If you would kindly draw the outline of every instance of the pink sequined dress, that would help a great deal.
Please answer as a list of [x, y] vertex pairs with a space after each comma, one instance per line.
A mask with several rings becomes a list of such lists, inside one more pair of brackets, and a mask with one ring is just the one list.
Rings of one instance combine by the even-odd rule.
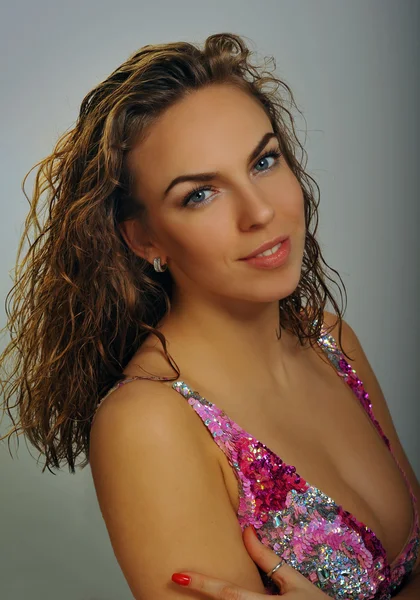
[[[419, 551], [420, 537], [419, 517], [416, 507], [416, 499], [406, 476], [393, 453], [390, 443], [373, 414], [369, 397], [355, 371], [346, 361], [334, 338], [325, 332], [324, 325], [318, 342], [336, 369], [337, 374], [348, 384], [363, 407], [394, 458], [403, 475], [412, 498], [412, 527], [405, 544], [392, 564], [388, 563], [385, 550], [375, 533], [322, 491], [303, 479], [292, 465], [287, 464], [266, 446], [238, 425], [223, 411], [192, 389], [183, 381], [175, 381], [171, 387], [183, 396], [201, 418], [215, 442], [225, 454], [238, 479], [240, 499], [237, 515], [242, 531], [250, 524], [254, 526], [261, 541], [328, 595], [338, 599], [365, 600], [372, 599], [385, 600], [394, 596], [404, 587], [414, 566]], [[259, 568], [267, 595], [278, 595], [280, 591], [274, 582]], [[113, 386], [99, 404], [115, 389], [124, 384], [142, 377], [129, 377]]]

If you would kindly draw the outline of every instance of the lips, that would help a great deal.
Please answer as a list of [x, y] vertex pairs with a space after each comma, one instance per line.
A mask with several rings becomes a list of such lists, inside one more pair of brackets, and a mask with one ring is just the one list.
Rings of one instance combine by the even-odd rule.
[[286, 240], [290, 236], [280, 236], [263, 244], [257, 248], [250, 254], [247, 256], [240, 259], [241, 260], [245, 260], [254, 257], [259, 254], [271, 248], [277, 244]]

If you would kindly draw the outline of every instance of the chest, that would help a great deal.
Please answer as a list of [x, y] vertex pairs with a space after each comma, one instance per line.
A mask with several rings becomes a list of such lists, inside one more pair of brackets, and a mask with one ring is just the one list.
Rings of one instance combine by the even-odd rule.
[[[311, 485], [317, 487], [375, 532], [386, 550], [388, 559], [391, 563], [406, 544], [412, 522], [412, 506], [408, 490], [402, 474], [382, 438], [354, 393], [326, 359], [312, 356], [310, 363], [306, 362], [296, 366], [296, 370], [291, 373], [288, 389], [257, 389], [250, 395], [244, 390], [238, 392], [238, 397], [217, 395], [217, 405], [226, 412], [229, 417], [248, 433], [264, 444], [276, 455], [286, 463], [295, 467], [298, 474]], [[221, 468], [232, 506], [237, 512], [239, 504], [238, 480], [234, 471], [223, 452], [208, 438], [214, 449]]]

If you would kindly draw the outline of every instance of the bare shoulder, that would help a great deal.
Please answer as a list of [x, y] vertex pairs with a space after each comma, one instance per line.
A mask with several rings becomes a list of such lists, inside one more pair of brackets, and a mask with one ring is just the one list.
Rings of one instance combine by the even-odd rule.
[[[198, 426], [205, 428], [199, 417], [185, 399], [167, 385], [152, 381], [138, 380], [123, 385], [109, 396], [98, 411], [96, 421], [91, 433], [90, 465], [99, 504], [116, 558], [135, 598], [144, 600], [185, 598], [185, 591], [170, 580], [173, 572], [189, 569], [227, 580], [257, 592], [264, 590], [257, 568], [247, 552], [243, 542], [241, 528], [232, 508], [218, 461], [210, 454], [197, 431]], [[203, 598], [198, 593], [190, 598]]]
[[177, 436], [179, 432], [197, 446], [209, 460], [219, 458], [220, 451], [211, 439], [201, 420], [183, 396], [171, 388], [170, 384], [144, 379], [137, 379], [124, 384], [111, 393], [102, 403], [95, 416], [94, 425], [91, 430], [91, 457], [94, 450], [95, 442], [107, 437], [109, 433], [108, 429], [113, 430], [118, 429], [128, 434], [130, 430], [152, 437], [158, 443], [171, 443], [171, 435]]
[[109, 396], [104, 399], [95, 416], [95, 423], [90, 435], [95, 439], [100, 436], [109, 426], [127, 428], [134, 427], [137, 432], [140, 428], [157, 434], [161, 428], [169, 435], [173, 430], [185, 428], [192, 436], [196, 427], [186, 427], [186, 420], [191, 422], [192, 412], [191, 407], [187, 406], [186, 400], [182, 397], [166, 383], [144, 379], [137, 379], [123, 384], [112, 392]]

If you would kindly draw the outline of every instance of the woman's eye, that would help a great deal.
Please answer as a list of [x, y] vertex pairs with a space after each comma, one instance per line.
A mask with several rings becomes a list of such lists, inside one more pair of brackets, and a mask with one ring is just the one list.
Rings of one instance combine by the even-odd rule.
[[192, 206], [193, 208], [209, 203], [210, 200], [205, 198], [204, 193], [213, 191], [213, 188], [207, 187], [198, 187], [191, 192], [185, 197], [183, 202], [183, 206]]
[[[204, 193], [215, 191], [212, 187], [206, 186], [203, 186], [195, 188], [184, 197], [182, 204], [183, 207], [187, 207], [198, 208], [211, 202], [211, 197], [206, 198]], [[258, 159], [254, 166], [255, 169], [262, 164], [267, 163], [268, 159], [272, 158], [273, 163], [264, 168], [259, 172], [264, 172], [270, 170], [279, 163], [280, 152], [277, 149], [266, 153]]]
[[[256, 167], [260, 165], [262, 163], [267, 162], [268, 158], [272, 158], [274, 162], [272, 163], [271, 168], [276, 162], [276, 157], [275, 157], [272, 152], [271, 154], [261, 157], [258, 161], [256, 165]], [[271, 166], [267, 167], [270, 168], [270, 167]], [[266, 170], [265, 168], [264, 170]]]

